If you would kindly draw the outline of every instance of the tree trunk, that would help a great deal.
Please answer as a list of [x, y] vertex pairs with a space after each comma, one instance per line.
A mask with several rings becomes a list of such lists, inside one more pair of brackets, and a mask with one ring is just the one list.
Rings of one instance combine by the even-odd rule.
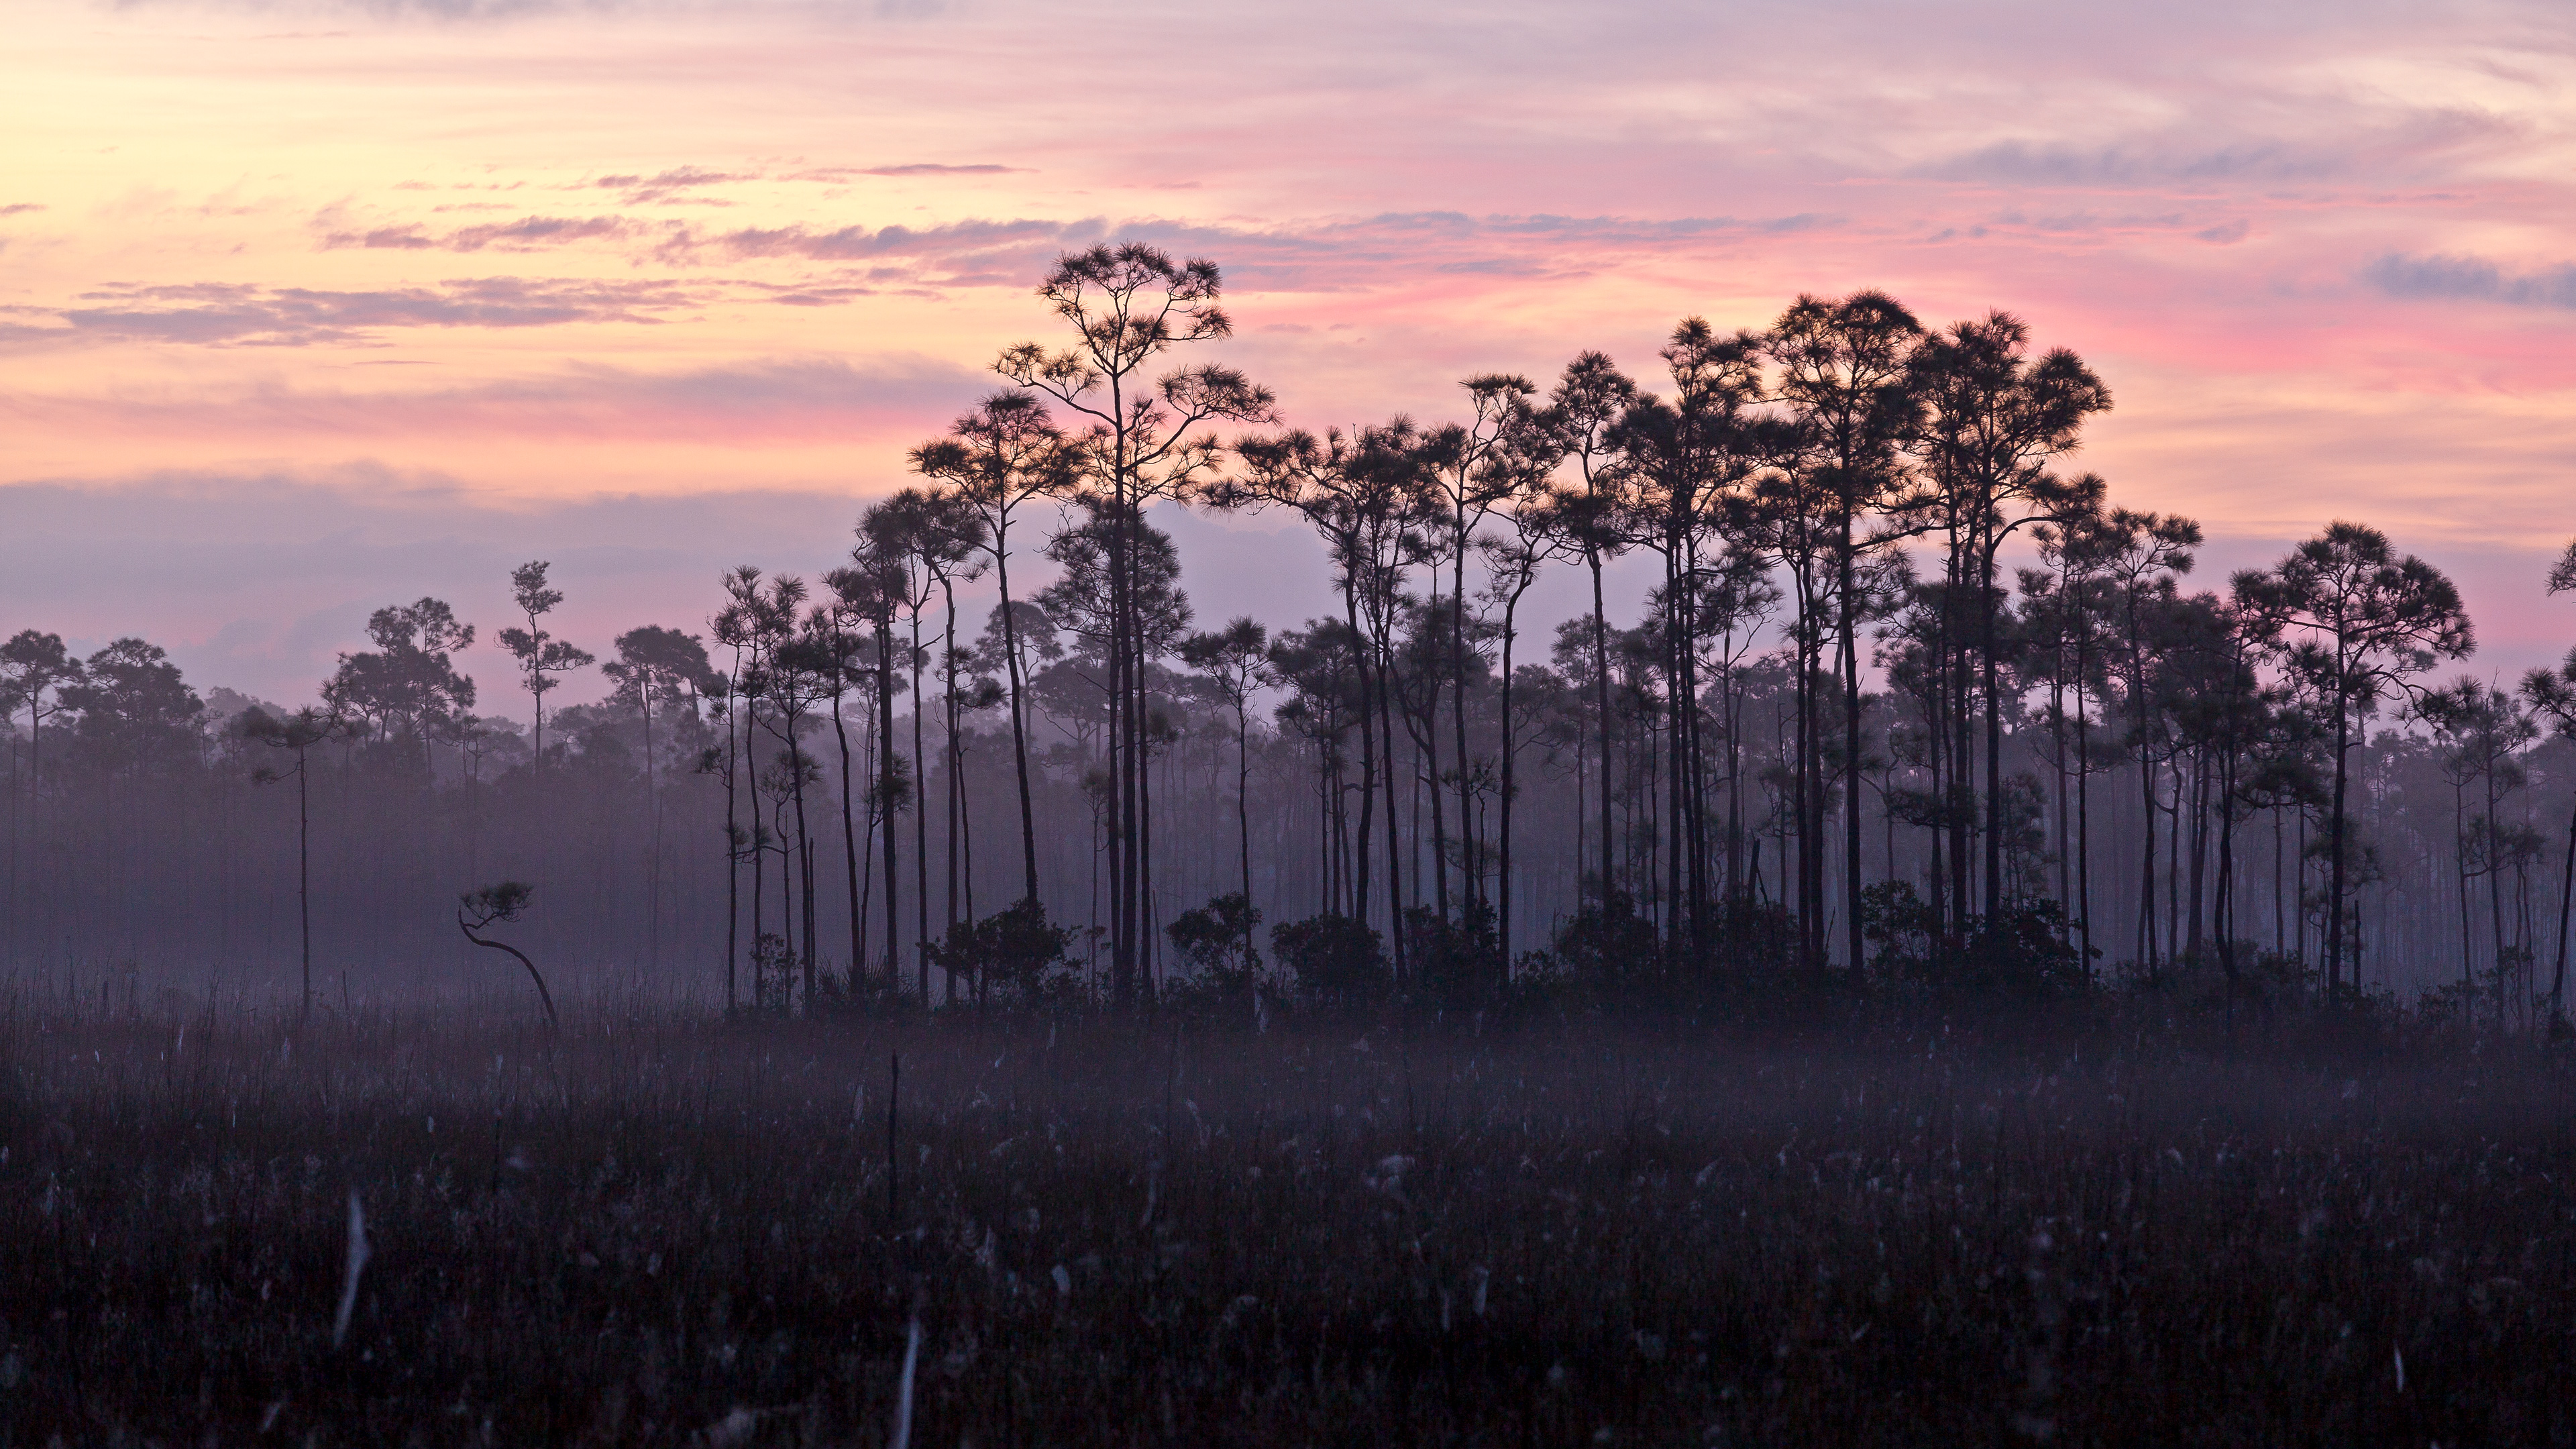
[[924, 663], [920, 640], [920, 610], [916, 605], [911, 614], [912, 754], [915, 811], [917, 938], [914, 944], [920, 1001], [925, 1010], [931, 1005], [928, 946], [931, 939], [928, 899], [926, 794], [928, 769], [924, 745]]
[[2553, 1023], [2563, 1020], [2563, 992], [2568, 956], [2571, 905], [2576, 905], [2576, 815], [2571, 815], [2568, 846], [2564, 865], [2557, 951], [2551, 993], [2551, 1011]]
[[854, 816], [852, 761], [842, 707], [842, 696], [847, 686], [846, 679], [839, 679], [832, 698], [832, 716], [840, 768], [840, 802], [850, 934], [849, 987], [854, 999], [858, 994], [865, 955], [862, 927], [863, 918], [860, 897], [861, 870]]
[[1594, 607], [1592, 621], [1594, 653], [1597, 733], [1600, 767], [1600, 897], [1606, 908], [1615, 891], [1615, 849], [1611, 799], [1610, 699], [1607, 662], [1607, 629], [1601, 561], [1597, 549], [1587, 548]]
[[508, 944], [476, 936], [460, 915], [458, 922], [460, 929], [469, 941], [478, 946], [503, 951], [517, 959], [526, 970], [539, 993], [546, 1013], [550, 1032], [560, 1034], [560, 1022], [549, 990], [534, 964], [525, 954]]
[[1009, 689], [1014, 758], [1017, 781], [1024, 860], [1024, 898], [1033, 902], [1039, 899], [1038, 861], [1024, 723], [1022, 668], [1008, 578], [1004, 523], [996, 529], [995, 548]]
[[888, 906], [885, 965], [888, 999], [899, 996], [901, 983], [898, 844], [897, 816], [900, 797], [895, 765], [897, 759], [892, 700], [894, 638], [891, 608], [876, 621], [879, 663], [878, 711], [879, 799], [872, 814], [881, 814], [884, 822], [885, 865], [884, 872]]
[[309, 898], [309, 825], [308, 764], [309, 748], [298, 748], [296, 770], [298, 789], [299, 841], [299, 920], [301, 944], [302, 987], [299, 1027], [309, 1018], [312, 1001], [312, 947]]

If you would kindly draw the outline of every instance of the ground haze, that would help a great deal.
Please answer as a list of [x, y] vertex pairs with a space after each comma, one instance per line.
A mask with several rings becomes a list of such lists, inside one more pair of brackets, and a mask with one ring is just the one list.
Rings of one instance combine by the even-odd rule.
[[[13, 1442], [886, 1443], [896, 1432], [911, 1325], [916, 1443], [2556, 1442], [2571, 1433], [2563, 1355], [2576, 1302], [2568, 1080], [2553, 1064], [2516, 1058], [2416, 1064], [2390, 1051], [2260, 1066], [2096, 1026], [1973, 1040], [1938, 1023], [1765, 1029], [1601, 1020], [1198, 1019], [742, 1022], [572, 1014], [561, 1042], [499, 1020], [70, 1020], [21, 1005], [10, 1018], [0, 1126], [0, 1415]], [[332, 1339], [348, 1279], [353, 1193], [368, 1248], [340, 1347]]]

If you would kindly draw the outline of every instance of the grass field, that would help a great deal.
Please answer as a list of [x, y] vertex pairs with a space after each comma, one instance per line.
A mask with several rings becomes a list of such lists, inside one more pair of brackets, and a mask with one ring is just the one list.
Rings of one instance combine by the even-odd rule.
[[[556, 1046], [520, 1025], [378, 1017], [328, 1024], [64, 1021], [18, 1011], [7, 1028], [0, 1133], [0, 1435], [10, 1444], [892, 1444], [936, 1444], [2509, 1444], [2576, 1440], [2576, 1092], [2548, 1062], [2463, 1059], [2265, 1066], [2068, 1031], [1975, 1042], [1937, 1028], [1736, 1029], [1554, 1021], [1489, 1032], [1351, 1019], [1223, 1029], [1202, 1023], [579, 1021]], [[356, 1198], [367, 1251], [338, 1347]]]

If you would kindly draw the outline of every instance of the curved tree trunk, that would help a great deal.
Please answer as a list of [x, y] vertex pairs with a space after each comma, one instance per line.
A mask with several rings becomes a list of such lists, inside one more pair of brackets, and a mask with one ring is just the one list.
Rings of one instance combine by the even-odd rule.
[[518, 960], [526, 970], [539, 993], [548, 1019], [549, 1030], [559, 1034], [560, 1024], [556, 1008], [545, 982], [530, 958], [515, 948], [504, 943], [477, 936], [461, 915], [457, 920], [461, 931], [470, 942], [482, 947], [504, 951]]

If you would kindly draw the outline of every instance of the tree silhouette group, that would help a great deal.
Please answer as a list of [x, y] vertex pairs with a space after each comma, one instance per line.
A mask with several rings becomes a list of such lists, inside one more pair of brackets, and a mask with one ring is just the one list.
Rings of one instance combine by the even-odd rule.
[[[598, 661], [546, 626], [565, 598], [538, 561], [510, 574], [518, 622], [495, 633], [527, 698], [526, 723], [485, 715], [456, 658], [478, 635], [436, 598], [380, 609], [308, 707], [195, 695], [156, 646], [125, 638], [83, 661], [33, 628], [0, 644], [10, 755], [9, 950], [168, 954], [181, 918], [253, 910], [258, 798], [237, 792], [263, 751], [297, 781], [306, 1003], [317, 893], [345, 954], [398, 965], [415, 926], [347, 903], [360, 878], [434, 902], [500, 868], [550, 885], [546, 944], [770, 1009], [1059, 995], [1119, 1006], [1176, 994], [1403, 992], [1465, 1006], [1529, 989], [1673, 997], [1747, 987], [2040, 996], [2117, 982], [2220, 1003], [2365, 1002], [2397, 991], [2463, 1021], [2535, 1025], [2558, 1015], [2576, 837], [2540, 823], [2576, 772], [2576, 661], [2508, 687], [2435, 673], [2474, 645], [2453, 583], [2368, 525], [2335, 521], [2271, 565], [2195, 591], [2197, 523], [2116, 505], [2103, 478], [2070, 466], [2112, 393], [2086, 363], [2003, 311], [1935, 328], [1880, 291], [1797, 299], [1761, 332], [1682, 320], [1644, 373], [1586, 351], [1549, 379], [1488, 372], [1462, 381], [1455, 419], [1294, 428], [1271, 390], [1204, 355], [1231, 334], [1217, 265], [1130, 243], [1065, 254], [1038, 291], [1059, 332], [1000, 352], [997, 391], [906, 459], [918, 482], [863, 508], [844, 564], [814, 578], [736, 567], [702, 631], [645, 625], [613, 639], [606, 700], [548, 711], [547, 694]], [[1156, 517], [1176, 507], [1297, 519], [1321, 547], [1336, 607], [1324, 618], [1195, 625], [1178, 548]], [[1561, 570], [1591, 607], [1532, 639], [1530, 599]], [[1649, 577], [1638, 617], [1609, 618], [1610, 578]], [[316, 788], [336, 846], [315, 885]]]

